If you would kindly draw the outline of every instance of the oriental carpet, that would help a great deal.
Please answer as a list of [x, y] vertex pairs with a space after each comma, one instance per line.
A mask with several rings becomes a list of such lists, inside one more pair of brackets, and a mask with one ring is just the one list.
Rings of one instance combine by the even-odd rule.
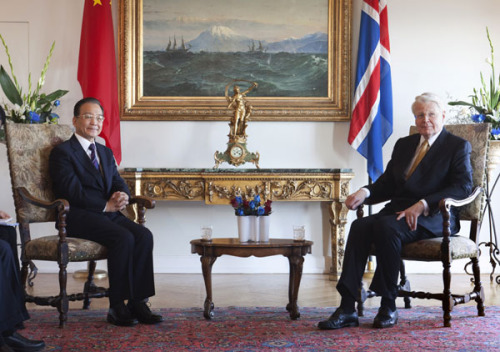
[[106, 323], [106, 310], [70, 310], [67, 325], [63, 330], [58, 327], [58, 314], [56, 309], [30, 311], [31, 319], [26, 322], [26, 329], [20, 332], [25, 336], [44, 340], [47, 346], [45, 351], [242, 351], [457, 351], [500, 351], [500, 307], [486, 307], [486, 317], [478, 317], [476, 307], [472, 305], [454, 307], [452, 314], [452, 328], [443, 328], [441, 307], [415, 307], [411, 309], [399, 309], [399, 323], [393, 328], [379, 330], [370, 327], [377, 310], [373, 308], [367, 308], [358, 328], [347, 328], [334, 331], [321, 331], [316, 328], [317, 321], [326, 319], [332, 313], [332, 308], [300, 308], [301, 318], [293, 322], [283, 307], [216, 307], [214, 320], [206, 321], [201, 308], [175, 309], [160, 309], [166, 320], [161, 324], [150, 326], [140, 324], [134, 327], [117, 327]]

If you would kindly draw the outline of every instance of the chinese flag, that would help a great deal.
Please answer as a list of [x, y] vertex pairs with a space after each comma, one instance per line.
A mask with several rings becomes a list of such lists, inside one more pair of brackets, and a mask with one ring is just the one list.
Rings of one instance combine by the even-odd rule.
[[121, 163], [120, 115], [119, 117], [115, 47], [112, 16], [110, 0], [85, 0], [84, 7], [80, 46], [78, 72], [78, 80], [81, 86], [84, 97], [94, 97], [99, 99], [104, 109], [105, 118], [100, 136], [105, 140], [107, 146], [112, 149], [117, 163]]

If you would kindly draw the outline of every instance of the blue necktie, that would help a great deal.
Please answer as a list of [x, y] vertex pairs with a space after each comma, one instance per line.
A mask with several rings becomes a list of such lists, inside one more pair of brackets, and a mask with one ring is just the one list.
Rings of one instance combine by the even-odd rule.
[[91, 143], [89, 147], [89, 148], [91, 152], [91, 159], [92, 163], [96, 169], [96, 170], [100, 171], [99, 168], [99, 164], [97, 158], [96, 151], [96, 147], [94, 143]]

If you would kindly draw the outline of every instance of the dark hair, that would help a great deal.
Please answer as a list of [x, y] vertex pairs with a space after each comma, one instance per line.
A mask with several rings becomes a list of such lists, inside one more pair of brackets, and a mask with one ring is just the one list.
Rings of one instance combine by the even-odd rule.
[[97, 98], [91, 97], [85, 97], [77, 102], [74, 107], [73, 116], [76, 117], [80, 115], [80, 112], [81, 106], [87, 103], [93, 103], [99, 105], [99, 106], [104, 113], [104, 109], [102, 106], [100, 102]]

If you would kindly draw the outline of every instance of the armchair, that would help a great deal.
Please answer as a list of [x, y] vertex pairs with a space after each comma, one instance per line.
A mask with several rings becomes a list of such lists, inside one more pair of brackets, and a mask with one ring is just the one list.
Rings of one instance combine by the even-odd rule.
[[[91, 298], [108, 297], [108, 289], [95, 286], [93, 279], [97, 260], [107, 259], [107, 248], [95, 242], [72, 237], [67, 232], [65, 219], [71, 205], [64, 199], [54, 199], [49, 172], [48, 160], [52, 148], [72, 136], [72, 127], [68, 125], [57, 125], [39, 124], [35, 125], [6, 123], [7, 151], [17, 220], [19, 226], [21, 245], [21, 278], [25, 293], [25, 300], [40, 305], [56, 307], [59, 313], [59, 327], [65, 327], [70, 301], [83, 301], [83, 309], [89, 309]], [[58, 264], [59, 293], [54, 296], [34, 296], [29, 293], [29, 289], [32, 285], [38, 271], [33, 260], [53, 261]], [[66, 292], [67, 278], [67, 266], [69, 262], [88, 262], [88, 276], [82, 292], [70, 294]], [[30, 224], [39, 223], [55, 222], [56, 218], [60, 221], [54, 235], [31, 238]], [[145, 211], [155, 207], [154, 200], [144, 197], [132, 197], [129, 203], [137, 205], [137, 223], [145, 224]]]
[[[488, 144], [491, 126], [487, 124], [464, 124], [462, 125], [450, 125], [444, 126], [448, 131], [469, 141], [472, 147], [471, 160], [473, 172], [473, 183], [475, 187], [472, 193], [466, 199], [458, 200], [447, 198], [441, 200], [439, 206], [443, 219], [443, 237], [422, 240], [404, 245], [401, 254], [402, 261], [400, 275], [399, 296], [404, 298], [405, 308], [411, 308], [410, 298], [435, 299], [442, 301], [444, 327], [451, 327], [451, 311], [455, 305], [467, 303], [473, 300], [477, 303], [478, 316], [484, 316], [484, 294], [480, 278], [478, 239], [485, 199], [483, 190], [486, 180], [486, 167]], [[443, 267], [443, 293], [418, 292], [411, 291], [410, 284], [405, 273], [404, 260], [431, 262], [441, 262]], [[472, 265], [474, 286], [472, 292], [461, 294], [452, 294], [450, 290], [451, 276], [450, 268], [452, 260], [469, 258]], [[450, 236], [450, 207], [460, 207], [460, 221], [470, 221], [470, 229], [468, 237], [457, 235]], [[366, 298], [377, 296], [377, 292], [369, 291], [365, 292], [362, 288], [358, 302], [358, 314], [363, 316], [363, 303]], [[358, 218], [363, 216], [363, 205], [356, 210]], [[411, 126], [410, 134], [416, 133], [416, 126]]]

